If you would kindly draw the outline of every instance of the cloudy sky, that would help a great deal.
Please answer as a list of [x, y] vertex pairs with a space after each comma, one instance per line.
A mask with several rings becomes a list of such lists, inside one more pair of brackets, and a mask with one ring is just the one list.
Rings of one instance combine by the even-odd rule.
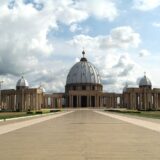
[[127, 81], [130, 86], [137, 86], [138, 79], [143, 76], [145, 71], [151, 80], [154, 87], [160, 87], [160, 60], [160, 0], [7, 0], [0, 0], [0, 80], [4, 81], [2, 88], [15, 88], [17, 80], [23, 75], [28, 81], [31, 87], [37, 87], [41, 82], [47, 91], [59, 92], [64, 91], [64, 87], [66, 82], [66, 77], [70, 68], [82, 57], [81, 52], [84, 47], [87, 59], [97, 67], [101, 75], [101, 78], [104, 85], [104, 90], [110, 92], [120, 92]]

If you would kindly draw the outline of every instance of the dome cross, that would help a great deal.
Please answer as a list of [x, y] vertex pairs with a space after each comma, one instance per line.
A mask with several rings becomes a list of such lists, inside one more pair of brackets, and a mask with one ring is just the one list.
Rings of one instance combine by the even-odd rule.
[[84, 49], [82, 52], [83, 56], [84, 59], [85, 52]]

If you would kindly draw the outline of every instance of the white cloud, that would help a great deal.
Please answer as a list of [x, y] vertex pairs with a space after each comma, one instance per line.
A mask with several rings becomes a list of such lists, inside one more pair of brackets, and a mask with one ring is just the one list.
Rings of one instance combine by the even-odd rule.
[[155, 22], [152, 24], [154, 27], [158, 27], [159, 29], [160, 25], [160, 22]]
[[[46, 64], [40, 63], [41, 67], [40, 67], [32, 73], [30, 73], [30, 77], [29, 78], [32, 85], [36, 86], [40, 84], [41, 81], [45, 89], [47, 89], [47, 91], [57, 92], [61, 92], [64, 91], [65, 88], [66, 78], [68, 72], [67, 65], [62, 61], [57, 61], [51, 60], [53, 61], [47, 61], [47, 63]], [[61, 67], [56, 67], [59, 66]]]
[[90, 30], [89, 27], [83, 27], [83, 29], [80, 25], [76, 24], [74, 24], [70, 25], [70, 28], [69, 28], [71, 32], [76, 33], [74, 32], [79, 32], [85, 34], [83, 33], [87, 34], [89, 31]]
[[70, 27], [70, 31], [73, 32], [81, 31], [83, 29], [77, 24], [72, 24]]
[[139, 34], [134, 31], [131, 27], [127, 26], [121, 26], [123, 27], [119, 27], [112, 29], [110, 35], [102, 36], [93, 37], [84, 35], [78, 35], [73, 38], [69, 43], [73, 45], [75, 45], [87, 48], [93, 48], [104, 49], [117, 49], [115, 48], [127, 49], [133, 47], [133, 48], [137, 48], [141, 41], [140, 36]]
[[71, 3], [70, 3], [66, 5], [66, 3], [63, 4], [64, 1], [60, 1], [62, 2], [62, 5], [58, 4], [56, 5], [58, 6], [56, 10], [55, 11], [55, 15], [57, 19], [57, 21], [59, 21], [63, 23], [68, 25], [76, 22], [80, 22], [87, 19], [88, 17], [88, 13], [78, 8], [74, 8], [76, 7]]
[[[133, 30], [130, 26], [124, 26], [115, 28], [107, 35], [93, 37], [88, 35], [84, 35], [83, 32], [88, 33], [87, 28], [83, 28], [80, 23], [90, 17], [93, 16], [99, 19], [106, 19], [110, 21], [114, 20], [118, 16], [118, 12], [114, 2], [110, 0], [105, 0], [97, 1], [99, 0], [88, 1], [84, 0], [80, 1], [64, 0], [36, 0], [35, 3], [43, 3], [43, 9], [38, 10], [31, 3], [26, 5], [21, 0], [17, 0], [15, 5], [12, 10], [7, 7], [7, 2], [3, 1], [0, 5], [1, 14], [0, 15], [0, 44], [4, 44], [0, 46], [0, 71], [1, 77], [5, 82], [4, 87], [9, 88], [14, 87], [21, 73], [26, 73], [25, 76], [29, 83], [32, 87], [36, 86], [42, 82], [46, 90], [60, 91], [64, 91], [65, 82], [68, 71], [72, 65], [69, 60], [73, 59], [73, 65], [74, 63], [74, 57], [78, 61], [76, 57], [80, 55], [79, 51], [83, 48], [87, 51], [87, 55], [100, 71], [107, 91], [113, 91], [113, 87], [118, 92], [125, 80], [130, 80], [130, 82], [134, 82], [137, 72], [135, 72], [137, 64], [132, 61], [130, 56], [124, 52], [129, 52], [129, 50], [137, 48], [141, 42], [140, 35]], [[53, 31], [58, 30], [60, 24], [62, 23], [69, 26], [72, 32], [78, 32], [82, 34], [73, 37], [69, 42], [59, 41], [52, 42], [47, 39], [47, 35], [51, 27]], [[58, 61], [54, 55], [62, 56], [62, 60]], [[67, 61], [68, 56], [70, 59]]]
[[[28, 72], [34, 69], [36, 65], [38, 65], [41, 58], [45, 59], [44, 56], [50, 56], [54, 51], [54, 42], [48, 41], [47, 36], [50, 28], [55, 29], [59, 28], [59, 23], [63, 23], [67, 25], [71, 25], [72, 31], [77, 29], [81, 31], [81, 27], [77, 23], [87, 19], [90, 16], [94, 13], [97, 15], [93, 8], [94, 8], [95, 2], [90, 2], [92, 7], [87, 10], [86, 7], [90, 4], [88, 1], [83, 1], [85, 7], [82, 7], [82, 2], [80, 5], [79, 1], [65, 0], [35, 0], [33, 5], [32, 3], [24, 4], [22, 0], [16, 0], [8, 9], [8, 2], [3, 0], [0, 5], [1, 14], [0, 15], [0, 34], [1, 32], [0, 41], [1, 44], [0, 49], [0, 59], [2, 62], [0, 65], [0, 74], [9, 74], [18, 75], [24, 72]], [[98, 3], [98, 5], [104, 4], [108, 4], [116, 13], [116, 8], [114, 4], [110, 1], [103, 1]], [[109, 14], [112, 11], [107, 11], [107, 15], [103, 15], [101, 18], [113, 19], [113, 13]], [[39, 4], [43, 4], [43, 8], [38, 10], [36, 6], [41, 5]], [[84, 28], [81, 33], [87, 32], [89, 30]], [[72, 25], [77, 24], [77, 27]], [[99, 8], [102, 9], [102, 7]]]
[[102, 47], [113, 48], [111, 47], [127, 49], [130, 47], [137, 48], [141, 41], [140, 36], [140, 35], [133, 30], [130, 26], [121, 26], [123, 27], [118, 27], [113, 29], [111, 32], [110, 36], [106, 37], [102, 40]]
[[118, 11], [116, 6], [114, 2], [111, 0], [100, 0], [102, 1], [96, 0], [91, 0], [93, 1], [85, 0], [81, 0], [81, 2], [80, 0], [78, 4], [77, 2], [77, 7], [79, 7], [83, 9], [83, 11], [85, 11], [90, 15], [97, 17], [99, 19], [104, 19], [104, 18], [109, 20], [110, 21], [114, 20], [118, 15]]
[[133, 61], [128, 53], [122, 53], [124, 52], [118, 53], [118, 52], [113, 54], [111, 53], [99, 56], [100, 57], [96, 59], [96, 65], [100, 71], [101, 77], [102, 77], [102, 81], [104, 85], [104, 90], [108, 92], [122, 92], [122, 88], [124, 87], [125, 82], [128, 82], [129, 85], [133, 87], [137, 86], [137, 81], [136, 83], [137, 78], [141, 76], [142, 70], [142, 69], [137, 63]]
[[[1, 45], [0, 46], [0, 73], [3, 79], [6, 77], [5, 83], [9, 87], [13, 85], [12, 79], [16, 82], [19, 76], [23, 73], [27, 74], [30, 82], [31, 77], [37, 77], [31, 74], [37, 72], [40, 74], [43, 69], [47, 69], [47, 67], [51, 67], [53, 73], [55, 69], [52, 65], [48, 65], [48, 60], [49, 56], [53, 54], [54, 50], [54, 42], [50, 42], [47, 38], [47, 35], [50, 29], [50, 28], [55, 29], [59, 28], [58, 23], [70, 24], [74, 22], [79, 22], [86, 19], [88, 17], [88, 13], [82, 11], [81, 9], [75, 8], [73, 1], [69, 0], [60, 0], [62, 1], [57, 0], [53, 1], [51, 0], [45, 1], [41, 0], [33, 1], [37, 4], [36, 6], [31, 3], [25, 4], [24, 5], [23, 0], [16, 0], [13, 4], [8, 7], [8, 1], [2, 1], [0, 5], [1, 14], [0, 15], [0, 34], [1, 32], [0, 41]], [[43, 8], [38, 11], [37, 7], [38, 3], [43, 3]], [[44, 64], [42, 68], [41, 60]], [[56, 80], [53, 79], [54, 84]], [[9, 82], [10, 77], [11, 79]]]
[[154, 9], [160, 6], [160, 0], [134, 0], [134, 8], [142, 11], [146, 11]]
[[151, 53], [147, 50], [143, 49], [141, 51], [140, 49], [139, 56], [139, 57], [143, 57], [151, 55], [149, 54]]
[[82, 35], [78, 35], [74, 36], [72, 40], [68, 41], [68, 45], [69, 44], [72, 46], [80, 48], [84, 48], [90, 50], [91, 48], [91, 50], [95, 48], [99, 48], [100, 41], [99, 39], [101, 38], [97, 37], [93, 37], [86, 35], [80, 34]]
[[[46, 16], [44, 12], [40, 12], [33, 8], [31, 4], [26, 5], [20, 0], [16, 1], [16, 5], [13, 9], [9, 9], [7, 6], [7, 1], [6, 4], [0, 6], [0, 11], [1, 9], [2, 13], [0, 16], [0, 23], [1, 21], [0, 30], [1, 35], [0, 38], [0, 43], [4, 45], [0, 45], [0, 55], [2, 62], [0, 65], [0, 70], [1, 74], [10, 74], [17, 75], [22, 73], [23, 72], [28, 72], [34, 68], [38, 63], [39, 56], [43, 56], [52, 54], [53, 48], [52, 44], [50, 44], [46, 38], [46, 35], [48, 31], [48, 27], [52, 26], [56, 27], [56, 23]], [[44, 17], [45, 19], [45, 24], [44, 21]]]

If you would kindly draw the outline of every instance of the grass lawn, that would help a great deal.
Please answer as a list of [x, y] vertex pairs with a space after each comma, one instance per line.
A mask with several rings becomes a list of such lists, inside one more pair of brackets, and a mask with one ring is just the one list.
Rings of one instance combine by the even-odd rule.
[[155, 118], [160, 119], [160, 111], [143, 111], [138, 115], [141, 116], [151, 118]]
[[38, 111], [31, 111], [30, 113], [24, 112], [0, 112], [0, 119], [7, 119], [19, 117], [29, 116], [34, 115], [41, 114], [45, 114], [53, 112], [58, 112], [61, 110], [55, 109], [56, 110], [48, 109], [42, 109]]
[[132, 115], [139, 116], [143, 117], [152, 118], [160, 119], [160, 111], [140, 111], [134, 110], [120, 109], [108, 109], [104, 111], [113, 112], [124, 114]]
[[6, 119], [18, 117], [28, 116], [30, 115], [25, 112], [0, 112], [0, 119]]

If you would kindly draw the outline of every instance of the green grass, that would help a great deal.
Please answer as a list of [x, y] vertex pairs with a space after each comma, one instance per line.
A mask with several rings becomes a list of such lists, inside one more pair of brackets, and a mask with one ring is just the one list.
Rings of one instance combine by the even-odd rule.
[[114, 112], [118, 113], [131, 115], [143, 117], [150, 118], [160, 119], [160, 111], [140, 111], [134, 110], [120, 109], [109, 109], [104, 111], [113, 112]]
[[19, 117], [28, 116], [30, 115], [25, 112], [1, 112], [0, 115], [0, 119], [7, 119]]
[[144, 111], [142, 112], [141, 112], [140, 116], [151, 118], [153, 118], [160, 119], [160, 111]]
[[135, 110], [119, 109], [108, 109], [104, 111], [114, 112], [121, 113], [130, 113], [134, 114], [137, 113], [135, 114], [139, 113], [138, 114], [142, 112]]
[[42, 109], [40, 110], [44, 113], [50, 113], [50, 110], [52, 109]]
[[[9, 119], [13, 118], [22, 117], [34, 115], [41, 114], [45, 114], [53, 112], [58, 112], [62, 110], [54, 109], [56, 110], [46, 109], [42, 109], [38, 111], [23, 112], [0, 112], [0, 119]], [[43, 113], [40, 113], [41, 112]]]

